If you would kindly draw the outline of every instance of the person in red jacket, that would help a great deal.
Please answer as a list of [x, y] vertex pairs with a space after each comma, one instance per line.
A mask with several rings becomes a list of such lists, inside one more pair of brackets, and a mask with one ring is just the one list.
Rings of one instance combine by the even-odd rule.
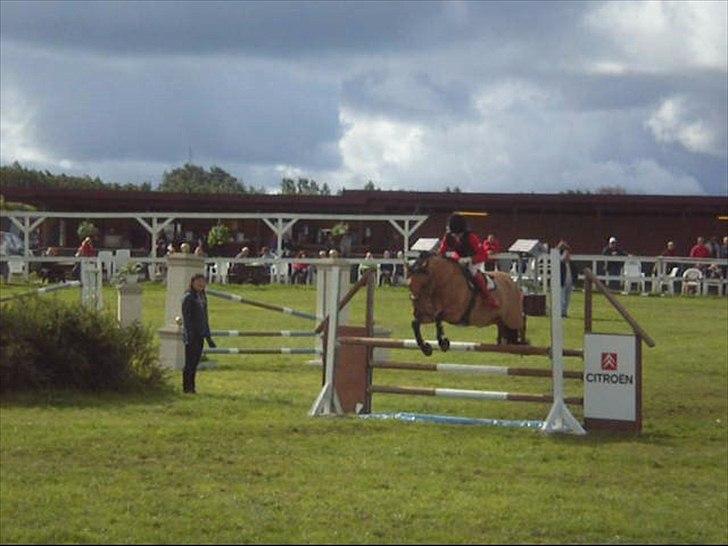
[[447, 230], [441, 241], [439, 251], [440, 255], [455, 261], [468, 268], [476, 285], [487, 304], [492, 307], [500, 306], [488, 289], [483, 270], [484, 264], [488, 256], [486, 251], [481, 245], [479, 237], [468, 229], [465, 219], [460, 214], [452, 214], [448, 221]]
[[710, 250], [705, 244], [703, 237], [698, 237], [696, 244], [692, 248], [690, 252], [690, 257], [699, 258], [710, 258], [711, 256]]
[[[704, 237], [698, 237], [695, 245], [691, 248], [690, 253], [690, 257], [697, 258], [711, 258], [711, 251], [705, 243]], [[707, 270], [708, 264], [704, 263], [696, 263], [695, 267], [703, 271]]]

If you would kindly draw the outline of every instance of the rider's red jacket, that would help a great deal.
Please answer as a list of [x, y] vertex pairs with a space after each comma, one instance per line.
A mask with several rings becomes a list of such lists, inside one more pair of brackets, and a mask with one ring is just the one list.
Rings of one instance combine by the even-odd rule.
[[482, 246], [479, 238], [474, 232], [466, 232], [459, 243], [451, 234], [446, 234], [441, 241], [439, 252], [440, 255], [454, 260], [457, 260], [463, 257], [471, 257], [473, 265], [487, 261], [488, 253]]

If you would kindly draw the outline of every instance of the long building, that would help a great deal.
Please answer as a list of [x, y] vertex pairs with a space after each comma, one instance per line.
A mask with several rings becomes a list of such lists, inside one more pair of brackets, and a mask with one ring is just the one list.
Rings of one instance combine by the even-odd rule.
[[[610, 236], [615, 236], [626, 251], [636, 255], [658, 255], [668, 240], [674, 241], [680, 254], [686, 255], [698, 236], [723, 238], [728, 232], [728, 200], [724, 197], [569, 194], [503, 194], [345, 190], [338, 196], [324, 196], [185, 194], [131, 191], [55, 190], [5, 187], [0, 190], [7, 201], [17, 201], [33, 205], [40, 211], [89, 212], [195, 212], [220, 213], [220, 219], [225, 220], [225, 213], [297, 213], [320, 214], [421, 215], [429, 217], [412, 237], [436, 237], [442, 234], [448, 215], [453, 211], [467, 211], [487, 214], [470, 217], [471, 228], [483, 236], [493, 233], [506, 249], [516, 238], [534, 238], [554, 244], [561, 238], [568, 240], [577, 254], [600, 253]], [[379, 254], [386, 249], [396, 251], [402, 247], [402, 238], [388, 222], [349, 221], [353, 255], [369, 251]], [[94, 222], [114, 245], [123, 245], [138, 249], [149, 248], [150, 240], [148, 232], [134, 220], [102, 219]], [[265, 245], [273, 247], [274, 235], [264, 222], [257, 220], [226, 221], [237, 236], [228, 253], [243, 244], [252, 245], [254, 251]], [[333, 222], [317, 220], [297, 222], [290, 237], [293, 247], [312, 251], [330, 244], [327, 234]], [[75, 232], [79, 219], [49, 219], [40, 226], [42, 245], [75, 246], [78, 242]], [[205, 220], [186, 220], [174, 224], [175, 233], [201, 238], [215, 221]]]

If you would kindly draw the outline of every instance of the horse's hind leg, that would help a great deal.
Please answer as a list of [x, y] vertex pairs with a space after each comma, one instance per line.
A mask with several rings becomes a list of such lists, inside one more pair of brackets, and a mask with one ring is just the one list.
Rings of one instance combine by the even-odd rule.
[[442, 323], [442, 316], [438, 315], [436, 319], [436, 329], [438, 345], [444, 353], [449, 349], [450, 345], [449, 339], [444, 336], [444, 329]]

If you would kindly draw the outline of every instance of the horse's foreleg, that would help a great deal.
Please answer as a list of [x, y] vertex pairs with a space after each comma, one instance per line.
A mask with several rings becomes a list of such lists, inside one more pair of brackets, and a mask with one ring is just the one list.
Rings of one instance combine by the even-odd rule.
[[432, 347], [429, 343], [425, 342], [422, 336], [420, 326], [420, 322], [417, 320], [412, 321], [412, 326], [416, 342], [418, 346], [421, 350], [425, 356], [431, 356], [433, 351]]
[[444, 336], [444, 329], [442, 323], [442, 313], [436, 317], [436, 328], [438, 345], [444, 353], [449, 349], [450, 345], [449, 339]]

